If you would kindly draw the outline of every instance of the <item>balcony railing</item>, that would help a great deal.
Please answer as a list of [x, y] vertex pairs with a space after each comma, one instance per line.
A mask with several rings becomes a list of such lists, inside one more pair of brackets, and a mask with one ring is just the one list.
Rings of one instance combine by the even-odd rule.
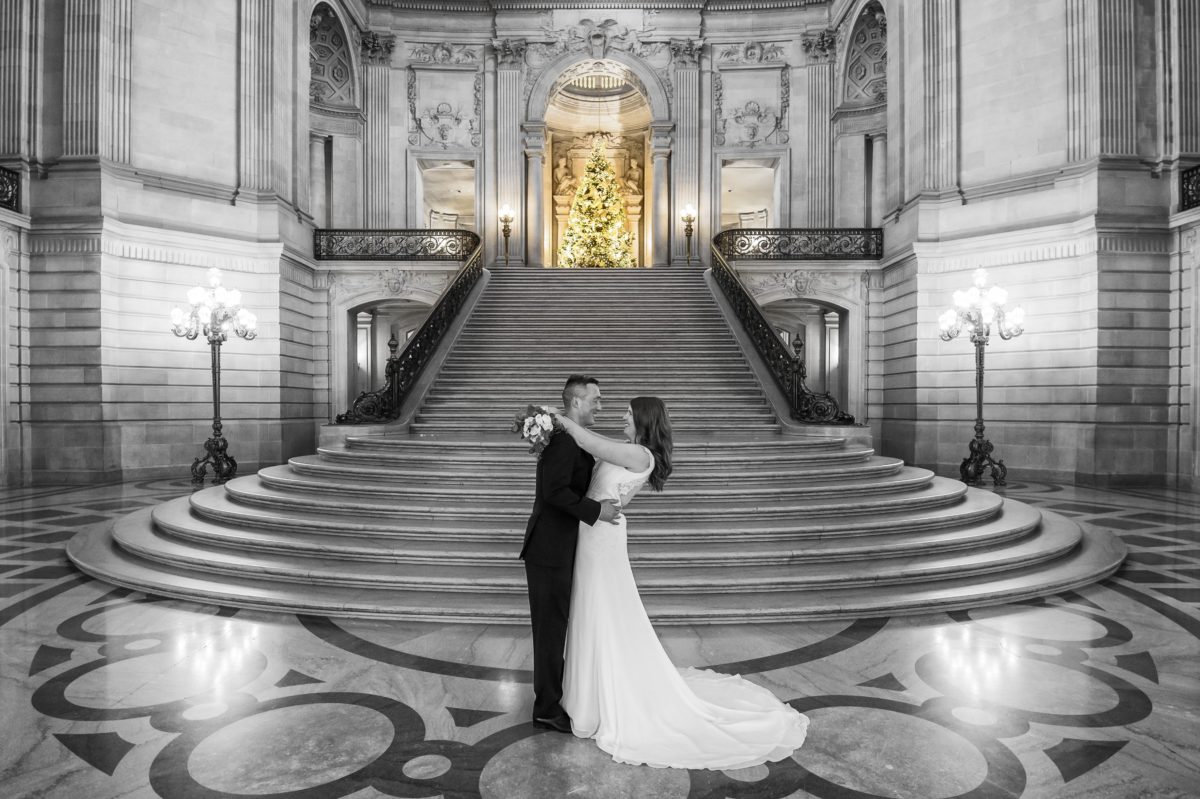
[[807, 371], [803, 359], [794, 354], [784, 342], [774, 327], [766, 318], [757, 302], [728, 263], [714, 241], [712, 274], [760, 355], [788, 400], [792, 418], [803, 423], [820, 424], [849, 425], [855, 423], [854, 417], [842, 411], [836, 399], [827, 393], [817, 394], [806, 386]]
[[338, 424], [385, 423], [399, 418], [404, 403], [421, 373], [440, 345], [444, 337], [453, 324], [472, 289], [482, 276], [483, 264], [482, 248], [477, 246], [470, 253], [469, 258], [445, 290], [422, 325], [399, 353], [393, 348], [386, 364], [384, 386], [376, 391], [360, 393], [347, 412], [338, 415], [334, 421]]
[[1200, 165], [1181, 172], [1180, 182], [1180, 210], [1183, 211], [1200, 206]]
[[420, 229], [315, 229], [314, 234], [314, 257], [319, 260], [464, 260], [480, 245], [480, 237], [472, 231], [450, 229], [444, 230]]
[[0, 167], [0, 208], [7, 209], [19, 213], [20, 203], [20, 177], [19, 173], [6, 168]]
[[764, 229], [732, 229], [721, 232], [713, 239], [713, 246], [726, 260], [847, 260], [880, 259], [883, 254], [883, 230], [876, 228], [862, 229], [850, 228]]

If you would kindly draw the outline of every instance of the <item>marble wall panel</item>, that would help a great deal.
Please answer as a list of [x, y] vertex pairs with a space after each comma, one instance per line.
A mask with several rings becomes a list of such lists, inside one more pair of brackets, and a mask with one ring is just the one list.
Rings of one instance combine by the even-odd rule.
[[133, 165], [165, 174], [225, 185], [236, 184], [238, 153], [236, 123], [237, 119], [238, 17], [236, 0], [216, 0], [200, 5], [176, 0], [166, 3], [136, 0], [133, 11], [131, 114], [131, 158]]

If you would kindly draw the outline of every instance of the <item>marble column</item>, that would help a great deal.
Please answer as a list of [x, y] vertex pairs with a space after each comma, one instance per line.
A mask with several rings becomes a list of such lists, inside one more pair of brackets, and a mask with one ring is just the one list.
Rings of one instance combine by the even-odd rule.
[[1067, 90], [1067, 133], [1068, 157], [1071, 162], [1085, 161], [1099, 154], [1099, 58], [1097, 32], [1097, 4], [1092, 0], [1066, 0]]
[[[699, 62], [703, 43], [685, 39], [670, 41], [674, 70], [674, 113], [676, 124], [673, 140], [673, 202], [668, 212], [673, 231], [680, 211], [689, 204], [698, 210], [694, 225], [693, 256], [699, 263], [708, 258], [708, 248], [701, 245], [707, 234], [706, 218], [699, 199], [700, 167], [700, 133]], [[671, 238], [674, 242], [672, 261], [685, 261], [686, 238], [679, 229]]]
[[816, 310], [800, 314], [800, 319], [804, 326], [804, 361], [807, 373], [806, 383], [811, 390], [818, 393], [825, 392], [827, 367], [827, 330], [824, 311]]
[[1135, 0], [1108, 0], [1098, 6], [1099, 86], [1102, 92], [1099, 125], [1099, 152], [1104, 155], [1139, 155], [1139, 93], [1140, 73], [1146, 69], [1141, 63], [1140, 40], [1137, 16], [1139, 3]]
[[101, 5], [100, 54], [102, 83], [100, 87], [99, 132], [99, 152], [104, 159], [117, 163], [130, 163], [130, 103], [132, 47], [132, 0], [106, 0]]
[[924, 168], [922, 178], [922, 189], [936, 194], [957, 193], [960, 160], [959, 143], [958, 0], [924, 0], [923, 11], [922, 45], [925, 58], [923, 85], [925, 102], [924, 117]]
[[543, 194], [545, 163], [546, 127], [543, 123], [526, 123], [522, 125], [526, 173], [525, 229], [526, 233], [526, 262], [528, 266], [540, 267], [544, 265], [545, 218]]
[[[525, 46], [523, 41], [493, 41], [497, 62], [496, 145], [494, 156], [496, 164], [497, 192], [496, 203], [489, 213], [494, 217], [500, 208], [506, 205], [519, 214], [522, 208], [522, 146], [520, 125], [522, 114], [521, 79]], [[510, 259], [522, 264], [524, 256], [524, 239], [521, 232], [526, 220], [516, 219], [509, 243]], [[504, 242], [498, 226], [493, 261], [504, 251]]]
[[273, 0], [239, 0], [239, 25], [238, 104], [238, 192], [253, 195], [268, 192], [273, 188], [273, 52]]
[[29, 55], [25, 43], [27, 34], [26, 23], [31, 14], [27, 0], [0, 4], [0, 62], [6, 66], [0, 70], [0, 108], [5, 109], [0, 115], [0, 153], [16, 154], [25, 152], [22, 131], [26, 129], [25, 86], [29, 73]]
[[807, 227], [829, 227], [834, 223], [833, 154], [831, 117], [833, 108], [834, 81], [833, 63], [836, 52], [836, 38], [831, 31], [824, 31], [802, 38], [802, 45], [808, 57], [806, 73], [806, 158], [807, 162], [805, 194], [808, 200]]
[[63, 111], [63, 156], [95, 156], [98, 151], [98, 107], [100, 0], [67, 0], [64, 12]]
[[316, 227], [329, 227], [327, 200], [326, 151], [326, 140], [324, 136], [312, 135], [309, 141], [310, 210]]
[[390, 193], [390, 161], [389, 154], [391, 57], [395, 42], [395, 35], [383, 35], [370, 31], [363, 35], [361, 49], [362, 61], [363, 97], [365, 109], [364, 144], [364, 178], [363, 183], [364, 223], [367, 228], [388, 228]]
[[651, 178], [653, 185], [653, 199], [654, 207], [650, 216], [653, 221], [653, 243], [652, 266], [664, 266], [670, 264], [670, 247], [672, 223], [670, 208], [670, 163], [673, 123], [662, 123], [656, 122], [651, 124]]

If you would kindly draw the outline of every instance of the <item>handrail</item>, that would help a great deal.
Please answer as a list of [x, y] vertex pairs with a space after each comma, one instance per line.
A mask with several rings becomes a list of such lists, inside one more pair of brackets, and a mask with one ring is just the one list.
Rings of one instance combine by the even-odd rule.
[[335, 424], [358, 424], [387, 422], [399, 418], [403, 404], [424, 368], [438, 348], [445, 334], [449, 330], [471, 291], [482, 275], [483, 265], [482, 247], [477, 246], [441, 296], [422, 325], [399, 354], [393, 347], [385, 369], [386, 380], [383, 387], [375, 391], [360, 393], [349, 410], [335, 418]]
[[1182, 172], [1180, 176], [1180, 212], [1200, 206], [1200, 164]]
[[462, 260], [480, 245], [480, 237], [472, 231], [452, 229], [314, 229], [313, 257], [318, 260]]
[[20, 174], [13, 170], [0, 167], [0, 207], [19, 213], [20, 198], [19, 194], [20, 186]]
[[883, 236], [880, 228], [759, 228], [751, 229], [737, 228], [720, 232], [713, 238], [713, 245], [726, 259], [777, 260], [844, 260], [881, 259], [883, 254]]
[[842, 411], [836, 400], [829, 393], [815, 394], [806, 385], [807, 370], [804, 361], [791, 352], [736, 273], [728, 264], [714, 242], [712, 275], [722, 290], [757, 350], [788, 399], [792, 418], [800, 422], [820, 424], [850, 425], [855, 423], [854, 417]]

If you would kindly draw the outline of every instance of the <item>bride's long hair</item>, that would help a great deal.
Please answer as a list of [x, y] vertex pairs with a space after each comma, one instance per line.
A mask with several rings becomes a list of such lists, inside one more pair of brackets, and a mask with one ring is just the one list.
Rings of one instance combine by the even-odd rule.
[[636, 438], [635, 442], [649, 448], [654, 458], [654, 467], [649, 477], [648, 481], [653, 490], [661, 491], [672, 470], [673, 434], [669, 415], [663, 401], [657, 397], [644, 396], [633, 398], [630, 403]]

